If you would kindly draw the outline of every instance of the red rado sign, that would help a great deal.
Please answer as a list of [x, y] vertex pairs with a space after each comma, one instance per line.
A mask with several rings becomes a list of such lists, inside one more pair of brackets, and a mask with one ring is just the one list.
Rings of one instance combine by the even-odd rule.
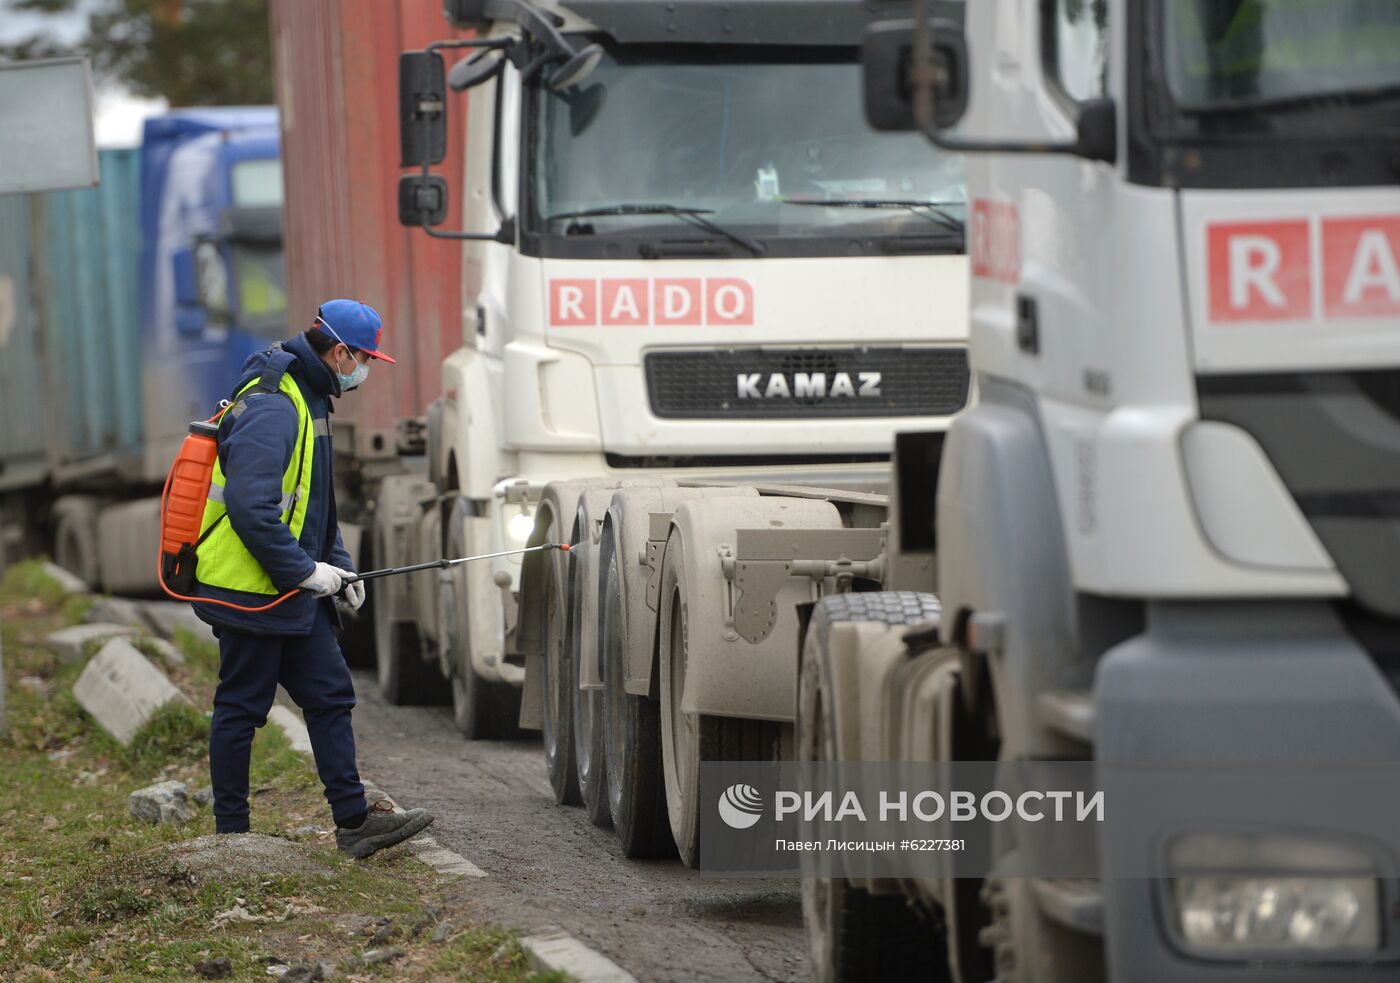
[[1013, 284], [1019, 282], [1021, 261], [1020, 250], [1019, 211], [1012, 202], [978, 199], [973, 202], [970, 255], [974, 277], [991, 279]]
[[686, 326], [752, 325], [754, 321], [754, 294], [752, 285], [747, 279], [735, 277], [673, 277], [637, 278], [616, 277], [612, 278], [558, 278], [549, 280], [549, 323], [550, 327]]
[[1378, 216], [1220, 223], [1206, 225], [1210, 320], [1218, 322], [1296, 320], [1400, 315], [1400, 214]]

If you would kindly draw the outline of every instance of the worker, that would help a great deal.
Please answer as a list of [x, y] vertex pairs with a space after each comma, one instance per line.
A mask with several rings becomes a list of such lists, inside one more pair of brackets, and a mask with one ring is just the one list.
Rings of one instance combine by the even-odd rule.
[[[336, 640], [340, 621], [334, 598], [343, 591], [347, 604], [357, 611], [366, 596], [363, 582], [345, 583], [354, 571], [339, 530], [332, 479], [332, 452], [329, 423], [333, 400], [365, 384], [372, 361], [395, 362], [379, 349], [382, 321], [376, 310], [355, 300], [339, 299], [324, 303], [308, 331], [249, 357], [219, 424], [218, 455], [197, 549], [197, 595], [227, 604], [195, 603], [194, 609], [214, 630], [220, 648], [220, 671], [210, 735], [210, 768], [217, 833], [249, 831], [249, 762], [254, 730], [264, 725], [280, 683], [303, 712], [317, 768], [334, 821], [337, 847], [359, 859], [401, 842], [428, 827], [433, 818], [421, 808], [398, 813], [388, 801], [368, 802], [357, 769], [351, 713], [355, 700], [351, 675]], [[301, 589], [277, 606], [267, 607], [278, 595]]]

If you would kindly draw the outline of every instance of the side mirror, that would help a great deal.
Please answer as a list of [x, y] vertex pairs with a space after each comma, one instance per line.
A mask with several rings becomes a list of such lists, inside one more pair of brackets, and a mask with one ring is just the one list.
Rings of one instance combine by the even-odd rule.
[[597, 44], [590, 44], [572, 55], [550, 73], [548, 83], [552, 89], [562, 91], [577, 85], [593, 72], [601, 60], [604, 53], [602, 46]]
[[453, 91], [461, 92], [477, 86], [499, 75], [504, 67], [505, 61], [503, 57], [490, 50], [477, 52], [460, 60], [454, 64], [447, 77], [448, 84]]
[[[940, 129], [954, 126], [966, 110], [968, 95], [968, 63], [966, 42], [960, 27], [951, 21], [932, 20], [924, 37], [917, 37], [913, 20], [881, 21], [868, 27], [862, 41], [863, 84], [866, 119], [874, 129], [885, 131], [910, 131], [931, 126]], [[916, 58], [917, 44], [924, 44], [925, 59]]]
[[181, 307], [197, 306], [200, 302], [195, 258], [193, 249], [179, 249], [172, 256], [172, 268], [175, 302]]
[[205, 239], [197, 242], [194, 251], [194, 263], [198, 296], [197, 305], [205, 310], [211, 319], [218, 321], [226, 321], [230, 314], [228, 271], [223, 252], [216, 241]]
[[408, 167], [440, 163], [446, 155], [447, 125], [445, 103], [447, 90], [444, 58], [435, 51], [411, 51], [401, 53], [399, 59], [399, 92], [400, 116], [401, 166]]
[[1116, 105], [1112, 99], [1100, 98], [1081, 102], [1077, 124], [1076, 141], [1074, 151], [1076, 155], [1084, 159], [1115, 163], [1117, 155]]
[[398, 193], [398, 210], [400, 223], [406, 226], [421, 227], [426, 222], [430, 226], [440, 225], [446, 220], [448, 209], [448, 187], [445, 179], [435, 175], [407, 175], [400, 178]]

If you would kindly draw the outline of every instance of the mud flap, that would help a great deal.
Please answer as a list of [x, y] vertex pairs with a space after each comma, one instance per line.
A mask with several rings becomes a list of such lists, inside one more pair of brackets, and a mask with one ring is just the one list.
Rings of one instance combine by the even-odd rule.
[[525, 660], [525, 680], [523, 687], [518, 725], [521, 729], [537, 731], [542, 729], [542, 704], [541, 677], [545, 669], [543, 655], [526, 655]]

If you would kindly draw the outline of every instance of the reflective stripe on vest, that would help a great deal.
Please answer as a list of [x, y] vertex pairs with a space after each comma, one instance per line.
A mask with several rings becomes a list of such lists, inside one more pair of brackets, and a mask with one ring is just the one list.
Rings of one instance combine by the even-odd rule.
[[[273, 595], [280, 593], [257, 561], [238, 537], [225, 517], [225, 479], [221, 461], [216, 459], [201, 527], [201, 540], [197, 548], [198, 561], [196, 575], [199, 582], [208, 586], [257, 594]], [[277, 392], [290, 399], [298, 415], [298, 430], [296, 448], [283, 476], [279, 506], [293, 538], [300, 539], [311, 487], [315, 423], [299, 387], [289, 373], [283, 373]], [[238, 392], [232, 412], [240, 415], [248, 399], [237, 399], [259, 383], [255, 379]], [[277, 394], [261, 392], [252, 394], [247, 398], [276, 398]]]

